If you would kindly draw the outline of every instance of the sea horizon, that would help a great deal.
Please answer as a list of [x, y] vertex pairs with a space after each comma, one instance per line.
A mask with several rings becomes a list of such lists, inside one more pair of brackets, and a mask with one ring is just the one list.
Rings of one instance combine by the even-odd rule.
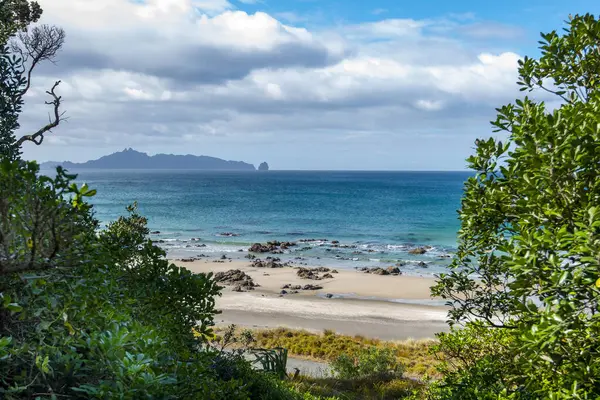
[[[249, 170], [206, 169], [166, 168], [82, 168], [76, 171], [73, 168], [72, 172], [77, 173], [84, 171], [146, 171], [150, 172], [171, 171], [207, 172], [209, 173], [220, 172], [258, 173], [289, 172], [355, 172], [359, 173], [363, 172], [367, 173], [374, 172], [393, 172], [436, 173], [476, 173], [469, 169], [459, 170], [448, 170], [404, 169], [387, 169], [389, 170], [381, 169], [300, 169], [274, 169], [272, 168], [267, 171]], [[46, 167], [42, 166], [41, 170], [46, 172], [55, 170], [55, 167]], [[53, 161], [45, 161], [31, 160], [41, 164]]]

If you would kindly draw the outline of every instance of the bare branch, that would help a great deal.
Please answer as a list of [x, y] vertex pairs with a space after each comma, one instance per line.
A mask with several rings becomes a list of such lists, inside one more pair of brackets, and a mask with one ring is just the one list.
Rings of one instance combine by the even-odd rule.
[[60, 108], [62, 97], [57, 95], [55, 92], [55, 90], [62, 81], [56, 81], [51, 90], [46, 92], [48, 95], [52, 96], [53, 100], [45, 102], [44, 104], [53, 105], [53, 117], [48, 124], [43, 127], [33, 134], [31, 135], [24, 135], [16, 142], [15, 146], [20, 148], [25, 141], [31, 141], [37, 145], [41, 145], [44, 139], [44, 134], [50, 131], [57, 126], [58, 126], [61, 121], [66, 120], [63, 118], [64, 114], [60, 112]]
[[55, 58], [57, 54], [61, 49], [65, 40], [65, 33], [63, 29], [59, 27], [47, 25], [37, 26], [26, 32], [21, 32], [18, 36], [18, 40], [11, 43], [12, 50], [21, 56], [24, 64], [30, 62], [27, 72], [27, 81], [26, 85], [20, 93], [18, 97], [22, 97], [27, 93], [31, 86], [31, 81], [32, 73], [35, 68], [40, 62], [47, 61], [55, 63]]

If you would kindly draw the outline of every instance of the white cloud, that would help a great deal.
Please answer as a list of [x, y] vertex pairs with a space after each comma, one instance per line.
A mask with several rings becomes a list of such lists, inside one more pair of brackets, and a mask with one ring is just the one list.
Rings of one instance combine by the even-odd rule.
[[345, 29], [345, 33], [351, 37], [356, 38], [370, 39], [370, 40], [383, 38], [412, 37], [419, 35], [427, 24], [427, 22], [410, 19], [386, 19], [381, 21], [359, 24], [350, 26]]
[[[40, 72], [23, 121], [24, 129], [33, 129], [46, 111], [39, 101], [45, 87], [58, 77], [64, 82], [60, 89], [71, 121], [55, 131], [57, 137], [44, 148], [27, 148], [31, 155], [45, 159], [69, 157], [56, 155], [67, 149], [87, 145], [92, 149], [76, 153], [86, 159], [120, 148], [132, 146], [153, 151], [194, 152], [198, 154], [228, 149], [230, 159], [251, 149], [265, 160], [275, 151], [283, 160], [300, 147], [319, 141], [343, 142], [361, 149], [370, 138], [383, 142], [416, 143], [431, 134], [452, 136], [485, 134], [494, 107], [511, 100], [516, 94], [515, 86], [518, 55], [514, 53], [470, 49], [457, 39], [437, 33], [457, 26], [434, 20], [386, 19], [375, 22], [342, 26], [315, 31], [286, 24], [263, 12], [248, 14], [221, 0], [148, 0], [144, 3], [133, 3], [127, 0], [41, 0], [45, 22], [62, 25], [67, 31], [67, 42], [58, 67], [46, 66]], [[454, 162], [462, 162], [464, 154], [459, 154]], [[320, 151], [332, 150], [325, 142]]]
[[125, 94], [131, 98], [137, 100], [152, 100], [155, 98], [150, 94], [148, 93], [143, 90], [127, 87], [124, 90]]
[[425, 100], [421, 99], [416, 102], [416, 106], [424, 110], [431, 111], [436, 111], [440, 110], [443, 106], [443, 104], [441, 101], [429, 100]]
[[370, 12], [374, 15], [379, 15], [384, 14], [388, 12], [388, 10], [383, 8], [377, 8], [371, 11], [373, 12]]
[[489, 21], [484, 22], [477, 22], [460, 27], [459, 31], [464, 34], [475, 38], [482, 39], [496, 38], [503, 39], [514, 39], [522, 37], [524, 34], [524, 30], [518, 27], [498, 23]]

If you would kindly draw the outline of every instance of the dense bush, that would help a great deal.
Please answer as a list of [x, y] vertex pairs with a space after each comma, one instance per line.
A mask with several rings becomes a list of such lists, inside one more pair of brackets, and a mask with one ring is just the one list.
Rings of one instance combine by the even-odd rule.
[[403, 372], [403, 367], [397, 361], [391, 349], [372, 347], [359, 350], [358, 354], [351, 356], [347, 354], [342, 354], [335, 359], [331, 364], [332, 371], [340, 378], [345, 379], [362, 378], [372, 376], [383, 376], [388, 375], [397, 376], [401, 376]]
[[540, 60], [526, 58], [519, 63], [521, 89], [549, 93], [558, 106], [552, 109], [527, 97], [498, 109], [498, 117], [493, 126], [509, 135], [505, 143], [493, 139], [477, 141], [476, 154], [467, 160], [476, 175], [467, 181], [460, 214], [462, 227], [459, 233], [460, 245], [450, 273], [442, 275], [432, 293], [447, 298], [452, 306], [450, 317], [453, 322], [467, 322], [466, 330], [455, 329], [452, 333], [440, 336], [440, 349], [451, 355], [444, 368], [445, 378], [436, 388], [436, 397], [446, 399], [477, 399], [600, 398], [600, 322], [598, 308], [600, 288], [600, 98], [600, 23], [593, 15], [571, 17], [568, 29], [561, 35], [554, 32], [542, 35]]
[[8, 398], [39, 394], [74, 394], [83, 390], [89, 396], [134, 396], [145, 391], [175, 392], [183, 383], [176, 380], [174, 374], [182, 360], [195, 358], [194, 351], [203, 343], [191, 333], [192, 326], [204, 332], [211, 326], [214, 313], [214, 298], [219, 289], [209, 276], [195, 275], [171, 265], [164, 259], [161, 250], [142, 240], [133, 216], [120, 221], [124, 243], [136, 237], [135, 263], [110, 251], [115, 244], [106, 239], [114, 236], [116, 223], [98, 236], [94, 230], [97, 226], [83, 197], [94, 193], [73, 186], [69, 177], [60, 169], [56, 179], [38, 175], [36, 164], [4, 161], [0, 170], [1, 227], [0, 290], [4, 303], [0, 323], [3, 346], [0, 364], [1, 390]]

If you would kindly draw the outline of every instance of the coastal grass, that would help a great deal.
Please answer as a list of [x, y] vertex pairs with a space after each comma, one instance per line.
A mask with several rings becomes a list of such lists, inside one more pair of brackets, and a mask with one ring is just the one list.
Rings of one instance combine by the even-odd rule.
[[[436, 367], [440, 362], [439, 358], [432, 354], [431, 348], [437, 341], [431, 339], [417, 340], [412, 339], [400, 341], [385, 341], [374, 338], [368, 338], [360, 335], [352, 336], [339, 334], [327, 329], [321, 333], [316, 333], [303, 330], [297, 330], [280, 327], [280, 328], [252, 331], [254, 343], [257, 347], [266, 348], [282, 347], [287, 349], [289, 355], [325, 362], [331, 362], [341, 355], [346, 354], [352, 357], [358, 354], [361, 350], [371, 347], [391, 350], [398, 363], [404, 366], [405, 376], [419, 380], [440, 377]], [[215, 333], [219, 335], [222, 331], [217, 329]]]
[[267, 348], [278, 347], [283, 347], [288, 349], [289, 354], [305, 357], [321, 361], [331, 362], [344, 353], [352, 357], [357, 354], [363, 349], [370, 347], [391, 350], [399, 363], [405, 367], [405, 375], [418, 379], [437, 376], [436, 366], [440, 361], [429, 351], [436, 340], [422, 340], [384, 341], [374, 338], [368, 338], [360, 335], [352, 336], [338, 334], [330, 330], [326, 330], [321, 334], [311, 332], [303, 330], [295, 330], [284, 328], [255, 331], [255, 338], [258, 346]]
[[291, 380], [290, 386], [302, 393], [307, 393], [317, 397], [334, 398], [342, 400], [391, 400], [411, 398], [412, 399], [419, 399], [425, 388], [425, 384], [417, 381], [404, 378], [400, 378], [388, 376], [373, 376], [362, 378], [348, 379], [330, 378], [319, 378], [300, 376]]
[[384, 341], [359, 335], [353, 336], [338, 334], [328, 329], [320, 333], [284, 328], [257, 330], [242, 329], [231, 326], [215, 329], [214, 344], [227, 341], [235, 347], [286, 348], [290, 356], [328, 363], [332, 362], [342, 355], [357, 356], [366, 349], [374, 347], [383, 350], [390, 350], [398, 363], [404, 367], [402, 375], [386, 373], [345, 379], [335, 375], [311, 376], [297, 375], [290, 374], [287, 385], [300, 392], [320, 398], [333, 398], [343, 400], [363, 400], [422, 399], [429, 379], [439, 377], [436, 366], [440, 361], [430, 351], [436, 340], [418, 340]]

